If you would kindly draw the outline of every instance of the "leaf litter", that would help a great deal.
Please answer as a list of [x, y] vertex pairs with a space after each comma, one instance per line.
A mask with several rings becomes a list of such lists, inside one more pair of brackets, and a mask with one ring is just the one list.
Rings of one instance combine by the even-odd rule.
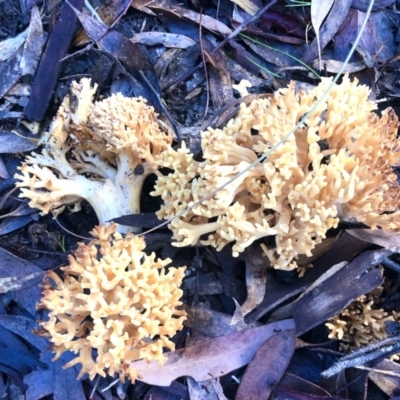
[[311, 23], [314, 29], [315, 34], [317, 42], [319, 63], [319, 68], [321, 71], [321, 52], [320, 33], [320, 29], [323, 22], [329, 13], [331, 9], [334, 2], [333, 0], [325, 1], [327, 0], [312, 0], [310, 9], [311, 19]]
[[163, 386], [169, 386], [173, 380], [181, 376], [189, 376], [193, 378], [197, 381], [203, 381], [212, 378], [220, 377], [249, 363], [263, 342], [272, 336], [278, 331], [294, 330], [293, 320], [284, 320], [279, 322], [265, 325], [264, 326], [226, 335], [205, 341], [205, 342], [166, 354], [167, 360], [164, 366], [160, 367], [158, 363], [154, 361], [147, 363], [144, 361], [136, 361], [131, 365], [139, 372], [142, 381], [152, 384], [157, 384]]
[[[167, 1], [153, 3], [120, 1], [80, 14], [82, 2], [72, 1], [59, 8], [48, 8], [55, 18], [67, 15], [61, 23], [56, 22], [43, 51], [40, 39], [47, 28], [46, 14], [39, 14], [36, 7], [25, 9], [25, 21], [20, 31], [7, 23], [1, 24], [0, 45], [4, 50], [0, 68], [0, 88], [4, 96], [0, 105], [4, 161], [0, 190], [2, 195], [13, 187], [14, 159], [18, 162], [18, 153], [36, 149], [35, 135], [16, 122], [23, 114], [29, 119], [49, 123], [57, 102], [67, 93], [68, 84], [75, 76], [96, 75], [104, 95], [123, 89], [128, 93], [144, 95], [171, 126], [191, 127], [192, 139], [212, 121], [215, 126], [222, 125], [234, 115], [240, 102], [231, 85], [248, 76], [253, 82], [253, 96], [283, 87], [292, 79], [309, 83], [317, 83], [293, 59], [297, 59], [317, 69], [320, 61], [324, 72], [338, 72], [360, 28], [366, 11], [366, 2], [335, 1], [331, 7], [323, 7], [315, 0], [295, 9], [278, 2], [259, 19], [251, 20], [265, 5], [256, 1], [237, 1], [235, 6], [228, 0], [222, 10], [211, 4], [204, 8], [183, 6]], [[218, 398], [243, 398], [243, 393], [268, 395], [272, 398], [312, 395], [323, 398], [336, 398], [329, 383], [315, 379], [321, 371], [310, 356], [312, 349], [294, 349], [294, 328], [299, 333], [314, 334], [314, 345], [322, 344], [319, 355], [332, 364], [322, 347], [334, 352], [335, 342], [325, 346], [327, 333], [317, 326], [362, 294], [382, 283], [382, 274], [396, 280], [398, 237], [379, 232], [345, 226], [331, 236], [330, 240], [310, 258], [304, 260], [305, 276], [300, 278], [290, 273], [271, 270], [254, 246], [240, 259], [235, 259], [223, 252], [216, 254], [205, 248], [178, 250], [170, 247], [170, 235], [147, 236], [155, 250], [174, 255], [174, 265], [190, 265], [185, 292], [188, 316], [187, 327], [204, 341], [167, 353], [170, 364], [164, 369], [148, 364], [143, 364], [144, 378], [156, 386], [135, 385], [138, 389], [148, 387], [148, 394], [162, 398], [168, 394], [185, 398], [201, 398], [207, 392]], [[76, 371], [60, 369], [66, 360], [52, 362], [47, 341], [32, 333], [38, 320], [44, 318], [43, 312], [34, 307], [40, 297], [39, 280], [49, 265], [56, 266], [61, 255], [51, 251], [40, 241], [35, 244], [28, 233], [28, 225], [43, 219], [38, 213], [19, 203], [15, 196], [9, 195], [2, 205], [0, 276], [1, 377], [25, 392], [25, 398], [38, 399], [53, 394], [54, 398], [73, 399], [88, 398], [88, 386], [98, 395], [97, 389], [86, 379], [75, 381]], [[392, 1], [376, 3], [353, 59], [347, 68], [357, 73], [359, 79], [370, 79], [367, 70], [372, 69], [385, 96], [398, 96], [398, 84], [392, 77], [396, 74], [395, 41], [397, 15], [388, 9]], [[84, 205], [84, 218], [77, 219], [66, 211], [47, 227], [53, 233], [66, 226], [67, 251], [79, 241], [67, 231], [86, 237], [95, 223], [91, 209]], [[382, 361], [367, 374], [384, 393], [395, 397], [397, 363]], [[236, 37], [213, 54], [215, 47], [238, 27], [243, 24], [242, 32], [262, 40], [273, 49]], [[145, 228], [152, 227], [156, 205], [145, 199], [147, 209], [143, 215], [130, 216]], [[298, 359], [305, 365], [310, 362], [309, 376], [301, 377], [296, 365]], [[174, 380], [179, 376], [194, 376], [186, 386]], [[226, 377], [235, 370], [242, 381], [240, 385]], [[174, 389], [169, 393], [157, 386], [172, 382]], [[125, 396], [128, 387], [118, 386], [114, 393]], [[281, 325], [293, 315], [297, 325]], [[111, 382], [102, 378], [98, 388], [106, 388]], [[84, 25], [72, 40], [78, 20]], [[209, 94], [213, 100], [207, 114], [206, 98]], [[262, 360], [268, 357], [271, 365], [264, 365]], [[276, 333], [270, 333], [271, 326], [278, 326]], [[352, 282], [357, 282], [357, 290], [353, 290]], [[315, 31], [307, 29], [311, 22]], [[27, 90], [18, 85], [27, 83]], [[250, 361], [246, 372], [242, 368]], [[240, 318], [232, 319], [235, 312]]]

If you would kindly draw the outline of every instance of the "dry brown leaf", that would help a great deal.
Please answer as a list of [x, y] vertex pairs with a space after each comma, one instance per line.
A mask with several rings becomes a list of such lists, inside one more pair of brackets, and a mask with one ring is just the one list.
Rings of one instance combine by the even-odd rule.
[[338, 236], [332, 246], [315, 261], [313, 267], [306, 273], [304, 277], [291, 284], [280, 282], [272, 275], [268, 275], [266, 294], [264, 299], [260, 305], [252, 312], [245, 316], [245, 322], [252, 322], [259, 319], [262, 316], [273, 309], [276, 309], [280, 304], [301, 293], [317, 279], [327, 271], [334, 265], [343, 261], [350, 260], [369, 246], [369, 244], [358, 239], [348, 234], [347, 231], [342, 231]]
[[253, 359], [249, 364], [241, 381], [235, 400], [260, 399], [268, 399], [273, 389], [282, 377], [292, 357], [295, 347], [296, 334], [294, 329], [281, 331], [274, 334], [263, 343], [256, 353]]
[[[220, 50], [216, 50], [213, 54], [208, 67], [209, 90], [215, 111], [219, 111], [223, 107], [230, 103], [234, 100], [232, 84], [228, 63], [228, 59], [224, 52]], [[206, 36], [202, 35], [201, 42], [201, 51], [204, 58], [209, 58], [208, 54], [214, 51], [214, 46], [210, 40], [208, 40]]]
[[232, 316], [208, 308], [201, 303], [197, 306], [185, 306], [184, 308], [187, 313], [187, 319], [184, 324], [194, 332], [204, 335], [210, 338], [212, 338], [253, 328], [261, 324], [257, 322], [251, 324], [247, 324], [242, 321], [238, 321], [236, 324], [232, 324]]
[[[399, 363], [388, 360], [383, 360], [373, 368], [373, 369], [368, 375], [371, 380], [384, 392], [389, 396], [393, 397], [400, 396], [400, 368]], [[384, 374], [386, 370], [388, 373]]]
[[[381, 64], [387, 61], [397, 54], [394, 34], [392, 31], [392, 22], [385, 11], [372, 12], [364, 29], [361, 35], [356, 51], [364, 63], [369, 67], [375, 66], [380, 68]], [[338, 60], [344, 61], [352, 45], [361, 29], [366, 16], [365, 12], [351, 8], [342, 24], [340, 29], [335, 36], [333, 51], [333, 57]]]
[[189, 395], [191, 400], [227, 400], [223, 392], [223, 390], [218, 378], [213, 379], [206, 381], [200, 382], [196, 382], [193, 378], [189, 377], [187, 379]]
[[311, 22], [314, 29], [317, 41], [318, 48], [319, 62], [319, 68], [321, 71], [321, 57], [320, 34], [320, 28], [323, 22], [327, 16], [335, 0], [311, 0]]
[[230, 324], [232, 325], [236, 325], [239, 323], [245, 324], [244, 323], [244, 313], [241, 306], [240, 305], [236, 300], [234, 297], [233, 300], [235, 304], [235, 310]]
[[[365, 67], [365, 63], [360, 61], [353, 62], [351, 63], [347, 63], [343, 71], [341, 69], [343, 66], [344, 62], [335, 60], [324, 60], [326, 59], [322, 60], [322, 68], [328, 72], [332, 73], [336, 73], [340, 71], [344, 73], [354, 73], [363, 70]], [[312, 67], [314, 68], [318, 68], [319, 66], [319, 59], [317, 62], [317, 60], [312, 63]]]
[[146, 0], [136, 0], [130, 5], [140, 11], [149, 13], [153, 15], [155, 13], [159, 14], [165, 12], [172, 13], [181, 18], [187, 19], [198, 24], [201, 24], [206, 29], [212, 31], [221, 33], [223, 35], [228, 35], [233, 32], [227, 25], [207, 15], [202, 15], [196, 12], [177, 5], [168, 0], [159, 0], [154, 2]]
[[[37, 278], [42, 278], [45, 272], [41, 271], [40, 272], [34, 273], [24, 276], [19, 276], [0, 278], [0, 294], [9, 292], [10, 291], [20, 290], [24, 288], [26, 283], [27, 283]], [[30, 285], [34, 284], [31, 282]]]
[[246, 273], [247, 297], [246, 301], [242, 304], [241, 309], [244, 315], [248, 314], [250, 312], [261, 303], [265, 295], [267, 276], [267, 269], [269, 262], [263, 255], [260, 247], [255, 248], [251, 247], [246, 251], [245, 257]]
[[40, 280], [44, 273], [40, 268], [27, 261], [17, 257], [1, 248], [0, 249], [0, 293], [6, 293], [13, 290], [20, 290], [26, 287], [32, 286], [36, 281]]
[[[95, 10], [97, 14], [100, 18], [103, 23], [109, 26], [113, 26], [118, 19], [125, 14], [132, 0], [115, 0], [111, 1], [100, 2], [103, 4]], [[75, 46], [82, 46], [90, 41], [90, 39], [84, 29], [79, 30], [74, 39], [73, 44]]]
[[10, 58], [4, 62], [0, 76], [0, 98], [2, 98], [22, 76], [34, 74], [39, 60], [43, 43], [43, 29], [39, 11], [36, 6], [32, 8], [30, 23], [27, 29], [27, 36], [24, 41], [24, 42]]
[[247, 13], [252, 16], [256, 14], [259, 10], [260, 9], [258, 5], [254, 2], [251, 0], [230, 0], [234, 3], [241, 8]]
[[[333, 5], [332, 9], [329, 14], [324, 24], [320, 29], [320, 37], [319, 44], [322, 49], [329, 43], [338, 31], [346, 17], [352, 3], [352, 0], [336, 0]], [[306, 62], [310, 62], [314, 60], [318, 56], [319, 52], [319, 48], [316, 37], [310, 45], [307, 50], [302, 59], [302, 60]]]
[[359, 229], [353, 230], [347, 230], [348, 233], [354, 237], [363, 241], [377, 245], [385, 248], [400, 247], [400, 237], [398, 233], [393, 233], [385, 232], [381, 230]]
[[296, 327], [298, 335], [302, 334], [337, 314], [351, 303], [356, 298], [372, 290], [383, 282], [383, 272], [382, 267], [373, 268], [381, 263], [383, 259], [393, 252], [389, 250], [378, 250], [376, 251], [366, 251], [357, 257], [348, 264], [341, 264], [337, 265], [334, 271], [329, 270], [319, 278], [319, 284], [314, 284], [312, 288], [307, 290], [307, 292], [296, 304], [293, 309], [293, 317], [296, 323]]
[[271, 315], [269, 321], [276, 321], [287, 318], [290, 318], [293, 312], [293, 310], [296, 305], [302, 298], [315, 289], [318, 291], [320, 291], [316, 288], [343, 268], [347, 266], [348, 262], [344, 261], [334, 265], [327, 271], [313, 282], [300, 296], [293, 301], [275, 310]]
[[[292, 373], [285, 373], [282, 378], [277, 385], [276, 388], [287, 391], [296, 392], [306, 393], [313, 396], [329, 396], [329, 393], [323, 388], [299, 376]], [[296, 350], [298, 347], [296, 345]]]
[[294, 324], [292, 319], [282, 321], [208, 340], [202, 343], [172, 352], [164, 354], [167, 359], [162, 367], [156, 362], [152, 362], [148, 363], [143, 360], [132, 363], [131, 367], [137, 370], [143, 382], [160, 386], [169, 386], [174, 379], [183, 376], [189, 376], [198, 381], [203, 381], [219, 377], [245, 365], [251, 360], [262, 343], [278, 331], [294, 330]]
[[7, 60], [15, 54], [25, 41], [28, 34], [28, 29], [25, 29], [25, 30], [16, 36], [2, 41], [0, 43], [0, 62], [6, 61]]
[[221, 283], [217, 278], [214, 273], [210, 272], [210, 273], [201, 274], [200, 276], [195, 276], [186, 278], [183, 284], [185, 291], [190, 295], [194, 295], [195, 293], [200, 296], [209, 295], [217, 295], [223, 293], [223, 287]]
[[162, 45], [168, 48], [177, 48], [184, 49], [193, 45], [196, 43], [195, 41], [186, 36], [178, 34], [162, 32], [139, 32], [141, 33], [136, 33], [129, 39], [134, 43], [138, 43], [150, 46], [158, 45]]
[[38, 147], [38, 144], [34, 141], [28, 138], [25, 138], [14, 133], [0, 130], [0, 154], [5, 153], [13, 153], [30, 151]]

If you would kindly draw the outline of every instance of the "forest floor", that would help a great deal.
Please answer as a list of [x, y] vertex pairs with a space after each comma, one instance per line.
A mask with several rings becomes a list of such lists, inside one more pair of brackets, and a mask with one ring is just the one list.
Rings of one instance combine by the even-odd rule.
[[[182, 300], [187, 316], [183, 329], [174, 336], [175, 352], [166, 352], [165, 366], [137, 364], [142, 380], [121, 382], [116, 375], [77, 378], [81, 366], [62, 367], [76, 356], [68, 351], [54, 362], [50, 339], [37, 334], [38, 322], [48, 320], [47, 311], [40, 307], [45, 273], [65, 266], [81, 241], [86, 244], [99, 220], [91, 204], [72, 194], [63, 196], [60, 204], [49, 202], [35, 208], [15, 185], [21, 182], [20, 169], [27, 155], [42, 152], [43, 141], [66, 95], [74, 104], [69, 85], [86, 77], [96, 84], [95, 102], [119, 92], [128, 97], [142, 97], [155, 109], [161, 125], [174, 139], [175, 150], [183, 140], [197, 162], [205, 161], [206, 145], [201, 140], [203, 131], [225, 127], [237, 114], [242, 104], [266, 98], [294, 82], [296, 93], [308, 93], [325, 78], [345, 75], [368, 87], [379, 116], [389, 107], [400, 113], [400, 30], [399, 2], [395, 0], [375, 0], [372, 7], [365, 0], [271, 0], [187, 0], [180, 2], [172, 0], [72, 0], [66, 1], [0, 0], [0, 398], [33, 400], [128, 399], [168, 400], [189, 399], [400, 399], [400, 366], [392, 356], [400, 352], [400, 239], [396, 230], [373, 230], [354, 219], [341, 219], [314, 248], [311, 255], [301, 254], [297, 259], [297, 270], [274, 269], [259, 244], [271, 250], [278, 240], [270, 234], [252, 241], [237, 258], [232, 255], [233, 240], [221, 249], [201, 244], [176, 248], [177, 230], [173, 233], [155, 217], [163, 201], [151, 195], [157, 175], [147, 176], [140, 197], [140, 213], [114, 219], [119, 224], [139, 227], [145, 236], [147, 254], [154, 251], [161, 259], [171, 258], [173, 267], [186, 267]], [[105, 158], [115, 169], [119, 166], [107, 148]], [[84, 170], [85, 179], [101, 182], [101, 177]], [[397, 208], [377, 212], [396, 216]], [[248, 80], [247, 94], [239, 83]], [[400, 163], [390, 166], [395, 174]], [[216, 222], [218, 214], [214, 214], [209, 222]]]

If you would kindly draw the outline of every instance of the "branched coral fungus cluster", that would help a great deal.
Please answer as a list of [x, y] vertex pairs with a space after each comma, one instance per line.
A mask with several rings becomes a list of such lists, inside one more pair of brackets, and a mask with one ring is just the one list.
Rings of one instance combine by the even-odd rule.
[[57, 215], [69, 204], [73, 211], [79, 211], [81, 200], [86, 199], [95, 210], [100, 223], [104, 223], [114, 218], [139, 212], [141, 191], [145, 178], [151, 173], [156, 172], [156, 164], [162, 151], [169, 147], [173, 137], [160, 129], [154, 110], [142, 98], [130, 98], [115, 94], [104, 100], [92, 103], [97, 85], [91, 87], [89, 79], [82, 79], [79, 83], [73, 82], [71, 86], [71, 94], [65, 98], [48, 132], [44, 134], [42, 141], [45, 147], [41, 154], [34, 154], [25, 158], [25, 163], [19, 168], [21, 172], [15, 176], [19, 181], [16, 185], [21, 188], [21, 197], [30, 198], [30, 206], [40, 209], [45, 214], [51, 210]]
[[174, 350], [175, 344], [169, 339], [180, 330], [185, 319], [185, 312], [176, 308], [182, 304], [179, 300], [182, 295], [181, 285], [185, 268], [169, 268], [167, 273], [164, 268], [171, 260], [156, 260], [154, 254], [147, 256], [143, 251], [145, 244], [143, 238], [128, 233], [124, 239], [116, 232], [117, 226], [113, 223], [107, 227], [98, 226], [91, 233], [96, 238], [86, 245], [81, 242], [74, 256], [69, 256], [69, 266], [61, 268], [65, 275], [63, 280], [54, 272], [49, 272], [46, 280], [41, 306], [50, 310], [48, 322], [41, 322], [43, 336], [50, 336], [57, 359], [64, 352], [69, 350], [79, 355], [64, 366], [66, 367], [81, 363], [82, 367], [78, 378], [87, 373], [91, 379], [97, 374], [104, 376], [117, 374], [122, 382], [127, 377], [133, 381], [138, 377], [137, 372], [129, 367], [131, 362], [139, 359], [156, 360], [161, 364], [164, 362], [163, 347]]
[[[152, 196], [161, 196], [163, 204], [157, 214], [160, 219], [171, 219], [169, 226], [177, 246], [200, 244], [213, 246], [219, 250], [231, 242], [234, 257], [257, 240], [269, 236], [275, 238], [276, 248], [262, 247], [275, 269], [294, 270], [299, 255], [311, 256], [312, 251], [343, 218], [353, 218], [373, 228], [394, 231], [400, 230], [400, 187], [392, 167], [398, 165], [400, 145], [397, 137], [398, 119], [390, 108], [378, 116], [375, 103], [368, 100], [369, 89], [345, 77], [340, 85], [334, 85], [329, 95], [320, 101], [332, 80], [324, 78], [315, 89], [296, 91], [294, 83], [267, 98], [260, 98], [247, 105], [243, 103], [237, 115], [223, 129], [209, 129], [201, 134], [202, 161], [197, 161], [184, 144], [175, 151], [171, 146], [172, 136], [160, 130], [154, 110], [141, 99], [126, 98], [119, 94], [98, 102], [93, 102], [95, 90], [87, 79], [71, 85], [71, 95], [65, 98], [49, 131], [44, 136], [45, 149], [39, 154], [29, 156], [16, 176], [22, 197], [30, 198], [30, 205], [46, 213], [52, 210], [59, 212], [69, 204], [77, 210], [83, 198], [93, 206], [101, 224], [119, 216], [138, 212], [142, 183], [148, 174], [155, 172], [159, 176]], [[96, 228], [92, 233], [96, 238], [87, 245], [81, 244], [65, 270], [65, 280], [49, 272], [41, 305], [50, 310], [50, 320], [41, 323], [44, 333], [50, 336], [57, 358], [68, 349], [79, 355], [66, 366], [82, 363], [81, 376], [87, 372], [92, 379], [97, 374], [119, 374], [120, 379], [136, 379], [137, 373], [128, 366], [135, 359], [163, 361], [162, 347], [175, 348], [169, 338], [182, 328], [184, 312], [178, 310], [184, 268], [163, 270], [170, 260], [161, 261], [145, 254], [143, 239], [129, 234], [123, 239], [112, 224]], [[378, 339], [381, 332], [381, 322], [390, 319], [388, 315], [372, 308], [362, 300], [362, 310], [350, 309], [332, 321], [333, 336], [345, 338], [351, 333], [344, 316], [349, 318], [359, 333], [354, 343], [365, 344], [366, 328]], [[291, 135], [287, 135], [313, 107], [311, 114]], [[156, 170], [162, 166], [172, 171], [165, 176]], [[260, 162], [256, 161], [264, 154], [269, 155]]]
[[330, 331], [329, 338], [333, 339], [337, 339], [341, 341], [340, 348], [343, 352], [356, 348], [360, 348], [384, 339], [388, 337], [386, 328], [386, 324], [393, 321], [400, 322], [400, 313], [393, 311], [390, 313], [381, 308], [382, 296], [383, 287], [379, 287], [372, 292], [358, 298], [338, 315], [330, 319], [326, 325]]
[[[274, 267], [289, 270], [297, 267], [296, 256], [303, 254], [310, 256], [314, 247], [324, 239], [328, 230], [337, 226], [341, 217], [354, 218], [374, 229], [379, 228], [391, 231], [400, 229], [400, 215], [398, 208], [400, 193], [396, 175], [391, 168], [399, 162], [399, 142], [397, 138], [398, 119], [392, 110], [386, 109], [380, 118], [375, 112], [376, 104], [368, 99], [370, 90], [345, 76], [341, 85], [334, 85], [329, 95], [317, 105], [330, 83], [331, 79], [324, 79], [315, 89], [296, 91], [294, 83], [270, 97], [255, 100], [249, 105], [242, 104], [238, 114], [222, 129], [210, 129], [202, 133], [203, 162], [197, 162], [185, 147], [177, 150], [170, 148], [163, 154], [160, 164], [171, 169], [171, 173], [158, 179], [153, 195], [162, 197], [164, 203], [157, 215], [161, 220], [175, 217], [169, 225], [178, 246], [200, 243], [214, 246], [219, 250], [229, 243], [233, 243], [232, 249], [235, 256], [256, 240], [268, 236], [275, 237], [276, 249], [263, 248]], [[317, 104], [315, 109], [303, 124], [280, 145], [281, 140], [290, 132], [307, 112]], [[268, 157], [253, 167], [248, 167], [267, 151]], [[216, 191], [223, 184], [228, 184], [223, 189]], [[208, 197], [204, 202], [196, 203], [204, 197]], [[191, 206], [190, 211], [182, 212]]]

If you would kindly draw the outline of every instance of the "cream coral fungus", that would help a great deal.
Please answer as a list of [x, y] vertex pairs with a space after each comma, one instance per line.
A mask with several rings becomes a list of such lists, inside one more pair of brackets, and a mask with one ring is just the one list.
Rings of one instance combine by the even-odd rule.
[[[400, 229], [400, 215], [398, 208], [400, 193], [396, 175], [391, 168], [399, 162], [399, 142], [397, 138], [398, 118], [391, 109], [384, 110], [380, 118], [374, 111], [378, 106], [368, 99], [370, 90], [345, 76], [340, 85], [335, 85], [325, 100], [321, 101], [305, 122], [283, 144], [277, 145], [319, 100], [332, 81], [325, 78], [315, 89], [296, 91], [294, 82], [267, 98], [256, 99], [249, 106], [243, 103], [237, 115], [222, 129], [209, 129], [202, 134], [203, 161], [197, 162], [185, 148], [176, 151], [170, 148], [164, 153], [160, 163], [172, 169], [171, 173], [158, 179], [152, 196], [161, 196], [164, 202], [158, 214], [159, 218], [169, 219], [205, 197], [210, 197], [170, 222], [177, 246], [196, 244], [212, 245], [219, 250], [229, 243], [233, 243], [232, 250], [235, 257], [256, 240], [268, 236], [275, 237], [276, 248], [270, 249], [263, 245], [263, 249], [275, 268], [290, 270], [297, 267], [296, 258], [302, 254], [309, 256], [316, 245], [324, 239], [328, 230], [337, 227], [340, 218], [354, 218], [370, 227], [392, 231]], [[249, 166], [263, 154], [271, 150], [276, 145], [265, 160], [246, 171]], [[235, 177], [231, 183], [211, 196], [212, 192]]]
[[117, 217], [140, 212], [140, 199], [143, 183], [146, 177], [157, 169], [156, 163], [159, 159], [161, 154], [172, 142], [172, 135], [163, 132], [160, 128], [153, 108], [147, 105], [145, 100], [140, 98], [127, 98], [118, 93], [104, 100], [93, 103], [96, 86], [91, 87], [89, 79], [82, 79], [79, 83], [73, 82], [71, 86], [71, 94], [65, 98], [48, 132], [43, 135], [42, 142], [45, 147], [41, 154], [34, 154], [25, 158], [25, 163], [19, 168], [21, 172], [15, 176], [18, 180], [17, 186], [21, 188], [21, 196], [30, 199], [30, 205], [41, 210], [45, 214], [52, 210], [56, 215], [64, 209], [66, 205], [72, 205], [73, 212], [79, 210], [81, 201], [85, 199], [92, 205], [101, 224]]
[[365, 346], [387, 338], [388, 334], [386, 331], [386, 324], [393, 321], [400, 322], [400, 314], [395, 312], [388, 312], [382, 309], [379, 303], [383, 301], [381, 295], [383, 289], [380, 287], [371, 292], [358, 298], [338, 315], [330, 319], [326, 324], [330, 331], [329, 338], [333, 339], [337, 339], [341, 341], [340, 348], [343, 351], [347, 351]]
[[82, 367], [78, 378], [87, 373], [92, 380], [96, 374], [103, 376], [117, 374], [122, 382], [127, 377], [133, 381], [138, 377], [137, 372], [130, 367], [130, 363], [138, 359], [155, 360], [162, 364], [164, 360], [163, 347], [174, 350], [175, 344], [169, 339], [183, 327], [182, 323], [186, 319], [184, 311], [176, 309], [183, 303], [179, 300], [183, 293], [180, 287], [186, 267], [164, 269], [172, 260], [156, 260], [154, 253], [149, 256], [144, 253], [145, 244], [143, 238], [128, 233], [124, 239], [117, 231], [117, 225], [112, 223], [108, 227], [98, 226], [91, 233], [96, 238], [87, 244], [80, 243], [74, 256], [69, 256], [69, 265], [60, 269], [64, 270], [64, 280], [53, 271], [49, 272], [43, 288], [43, 297], [39, 306], [50, 310], [48, 321], [40, 322], [42, 335], [49, 336], [57, 359], [67, 350], [79, 355], [64, 366], [69, 367], [79, 363]]

